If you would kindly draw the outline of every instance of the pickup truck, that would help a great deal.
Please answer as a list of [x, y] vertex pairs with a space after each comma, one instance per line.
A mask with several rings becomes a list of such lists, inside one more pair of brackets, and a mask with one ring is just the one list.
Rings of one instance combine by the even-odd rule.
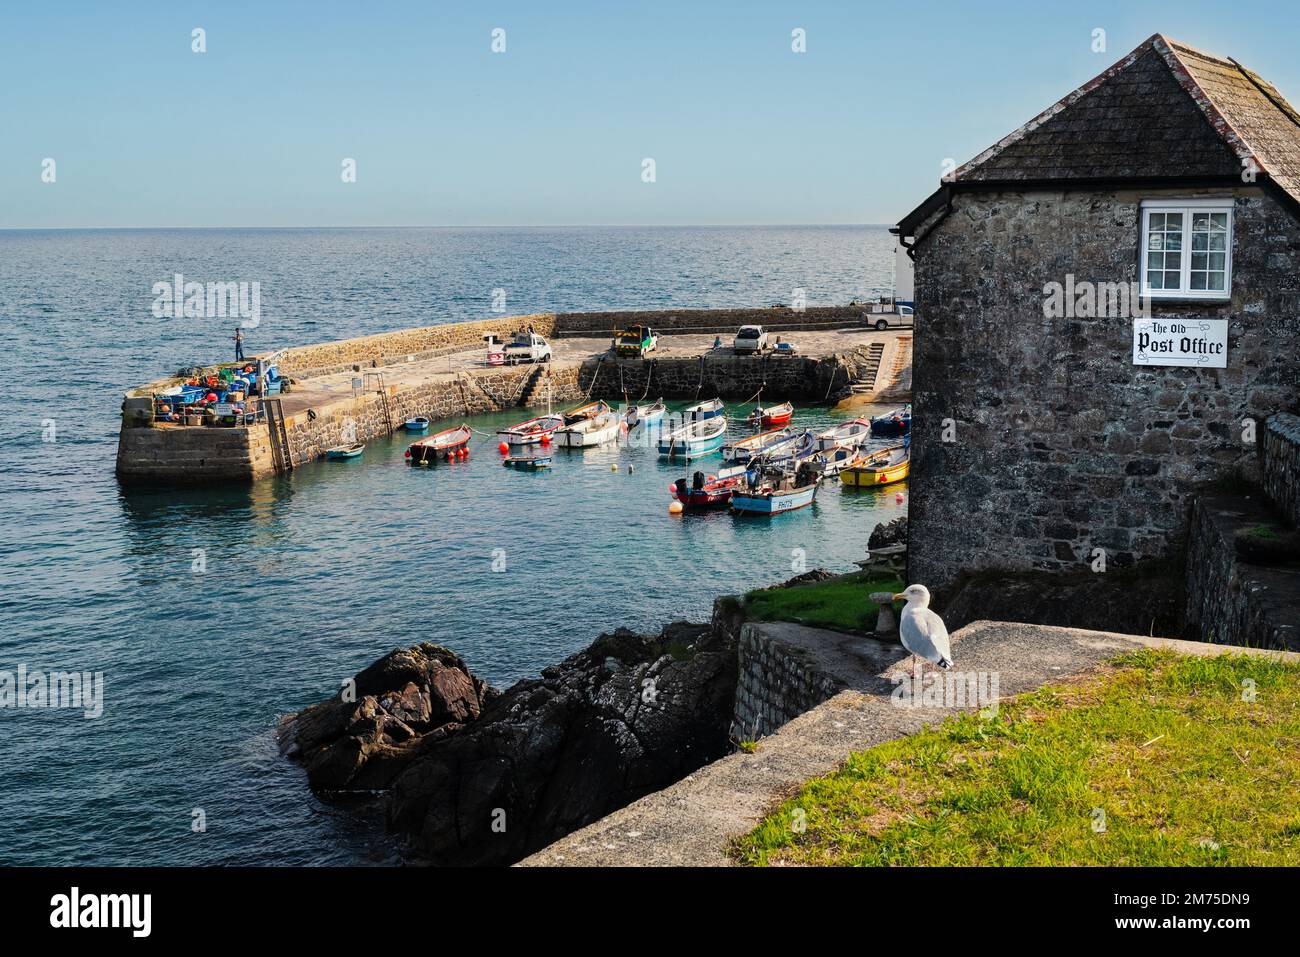
[[761, 325], [744, 325], [738, 330], [733, 343], [733, 352], [738, 353], [761, 353], [767, 346], [768, 335]]
[[552, 350], [550, 346], [542, 336], [535, 333], [521, 332], [516, 334], [513, 340], [505, 346], [504, 353], [506, 365], [514, 365], [523, 362], [549, 362], [552, 356]]
[[613, 342], [613, 348], [617, 356], [626, 357], [641, 357], [657, 348], [657, 336], [649, 326], [632, 325], [616, 333]]

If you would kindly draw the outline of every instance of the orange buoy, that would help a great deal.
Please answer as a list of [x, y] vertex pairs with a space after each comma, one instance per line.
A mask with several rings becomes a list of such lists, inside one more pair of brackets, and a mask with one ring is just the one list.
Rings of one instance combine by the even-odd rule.
[[501, 454], [508, 454], [509, 450], [509, 446], [507, 442], [503, 441], [499, 443], [498, 448]]
[[551, 442], [550, 436], [543, 434], [540, 439], [540, 444], [544, 447], [549, 446]]
[[683, 504], [679, 501], [674, 501], [669, 504], [668, 509], [669, 513], [674, 515], [683, 513], [684, 508]]

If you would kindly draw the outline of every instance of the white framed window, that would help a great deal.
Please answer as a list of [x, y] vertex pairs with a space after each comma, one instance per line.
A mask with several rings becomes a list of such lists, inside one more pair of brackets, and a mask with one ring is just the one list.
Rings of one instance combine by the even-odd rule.
[[1200, 299], [1230, 299], [1233, 210], [1231, 199], [1148, 200], [1141, 203], [1141, 294], [1155, 298]]

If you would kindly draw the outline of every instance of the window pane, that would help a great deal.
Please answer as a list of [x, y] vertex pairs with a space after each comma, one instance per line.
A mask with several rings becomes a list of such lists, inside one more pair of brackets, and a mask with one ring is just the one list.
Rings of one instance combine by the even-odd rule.
[[1181, 270], [1181, 253], [1177, 252], [1166, 252], [1164, 255], [1164, 269], [1169, 270], [1177, 271]]
[[1226, 267], [1226, 253], [1208, 253], [1208, 268], [1214, 270], [1223, 271]]
[[1206, 274], [1203, 272], [1192, 272], [1190, 275], [1190, 288], [1194, 290], [1203, 290], [1207, 288], [1206, 281]]
[[1198, 232], [1192, 234], [1191, 241], [1191, 249], [1194, 251], [1207, 249], [1208, 235], [1202, 232]]
[[1193, 230], [1208, 230], [1210, 219], [1209, 213], [1194, 213], [1192, 225]]
[[1208, 274], [1207, 288], [1219, 291], [1226, 291], [1225, 272], [1212, 272]]
[[1220, 231], [1227, 231], [1228, 213], [1214, 213], [1210, 215], [1213, 227]]
[[1222, 233], [1215, 233], [1207, 235], [1209, 250], [1221, 251], [1226, 249], [1226, 234]]
[[1207, 259], [1207, 254], [1203, 253], [1193, 252], [1191, 256], [1191, 268], [1194, 270], [1204, 270], [1208, 268]]
[[1163, 288], [1163, 273], [1158, 271], [1153, 271], [1148, 274], [1148, 286], [1152, 289], [1158, 290]]
[[1153, 232], [1163, 230], [1166, 216], [1162, 213], [1149, 213], [1149, 230]]

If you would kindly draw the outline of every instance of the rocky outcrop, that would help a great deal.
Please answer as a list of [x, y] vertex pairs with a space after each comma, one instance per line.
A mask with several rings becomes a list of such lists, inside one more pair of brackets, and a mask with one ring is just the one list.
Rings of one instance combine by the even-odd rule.
[[869, 536], [868, 549], [874, 549], [907, 544], [908, 540], [908, 520], [906, 514], [886, 523], [879, 523]]
[[451, 652], [430, 644], [394, 652], [356, 676], [356, 702], [332, 699], [285, 720], [280, 728], [283, 748], [304, 763], [312, 787], [323, 797], [382, 791], [389, 826], [408, 836], [415, 856], [440, 864], [507, 864], [649, 792], [662, 788], [729, 751], [728, 733], [736, 684], [738, 611], [720, 601], [711, 626], [675, 622], [653, 637], [622, 630], [599, 637], [589, 648], [500, 693], [486, 686]]

